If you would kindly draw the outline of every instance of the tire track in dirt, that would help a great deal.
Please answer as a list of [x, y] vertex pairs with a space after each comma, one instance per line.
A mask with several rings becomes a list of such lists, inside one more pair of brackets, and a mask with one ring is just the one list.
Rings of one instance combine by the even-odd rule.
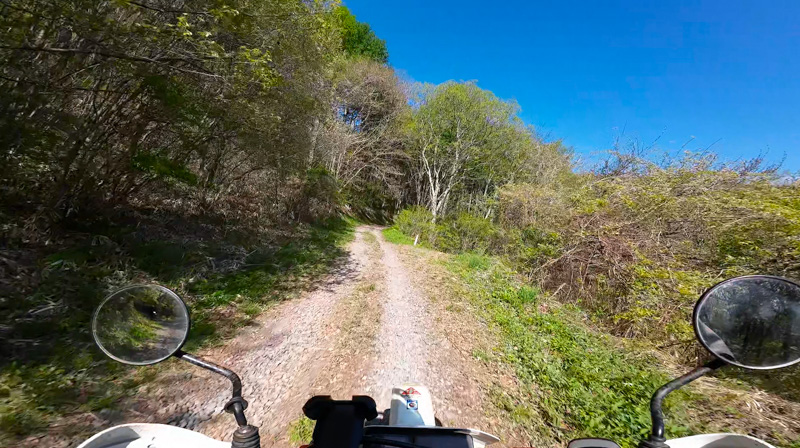
[[[233, 341], [220, 351], [227, 357], [211, 354], [207, 355], [240, 374], [244, 385], [244, 396], [251, 402], [247, 414], [251, 423], [260, 427], [263, 446], [291, 446], [288, 441], [288, 426], [302, 415], [301, 407], [310, 396], [319, 394], [344, 399], [356, 394], [372, 395], [381, 411], [389, 406], [392, 388], [411, 383], [426, 385], [432, 391], [436, 416], [447, 425], [481, 428], [484, 418], [482, 392], [470, 378], [471, 372], [461, 352], [455, 349], [436, 324], [438, 309], [433, 308], [398, 253], [398, 248], [384, 240], [379, 228], [365, 226], [357, 228], [355, 241], [349, 246], [350, 258], [323, 287], [260, 318], [263, 326]], [[193, 414], [200, 408], [214, 416], [192, 428], [218, 439], [227, 440], [234, 427], [232, 417], [219, 411], [229, 397], [227, 388], [217, 386], [213, 401], [209, 400], [207, 392], [180, 390], [180, 394], [190, 400]]]
[[398, 247], [385, 241], [378, 230], [373, 229], [382, 250], [381, 262], [384, 273], [387, 293], [379, 338], [381, 347], [378, 361], [374, 368], [371, 393], [380, 406], [389, 404], [391, 397], [391, 389], [408, 383], [424, 385], [431, 391], [436, 416], [447, 426], [467, 427], [481, 429], [483, 425], [483, 395], [472, 378], [468, 360], [457, 350], [443, 334], [437, 320], [441, 318], [438, 308], [430, 306], [430, 300], [424, 293], [425, 287], [414, 282], [422, 277], [412, 272], [428, 269], [421, 258], [407, 258], [416, 265], [411, 270], [399, 255]]
[[[331, 375], [331, 361], [342, 333], [337, 313], [343, 301], [351, 297], [372, 263], [362, 230], [358, 229], [354, 240], [348, 247], [350, 256], [340, 264], [318, 289], [301, 298], [283, 303], [258, 318], [255, 324], [224, 346], [206, 351], [201, 355], [236, 372], [242, 379], [244, 397], [250, 402], [246, 414], [250, 423], [260, 428], [262, 446], [288, 446], [288, 425], [300, 416], [302, 406], [313, 393], [324, 393], [315, 386], [321, 376]], [[229, 440], [236, 425], [231, 416], [221, 411], [230, 396], [230, 385], [222, 377], [185, 365], [177, 365], [148, 388], [144, 413], [152, 416], [149, 421], [164, 422], [195, 430], [220, 440]], [[161, 408], [153, 407], [164, 404]]]

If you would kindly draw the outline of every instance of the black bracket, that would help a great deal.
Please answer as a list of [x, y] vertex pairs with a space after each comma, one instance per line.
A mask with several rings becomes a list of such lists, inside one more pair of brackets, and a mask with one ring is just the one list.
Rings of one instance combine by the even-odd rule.
[[303, 407], [304, 414], [310, 419], [316, 421], [312, 437], [313, 441], [312, 445], [316, 448], [358, 448], [361, 444], [364, 434], [364, 425], [366, 421], [376, 418], [378, 414], [375, 401], [369, 396], [353, 396], [351, 400], [340, 401], [334, 400], [329, 396], [314, 396]]
[[650, 406], [652, 425], [652, 430], [649, 438], [639, 444], [639, 448], [668, 448], [666, 442], [664, 417], [662, 408], [662, 404], [667, 395], [676, 390], [707, 374], [728, 364], [724, 361], [717, 358], [705, 365], [697, 368], [682, 376], [667, 383], [657, 390], [651, 399]]

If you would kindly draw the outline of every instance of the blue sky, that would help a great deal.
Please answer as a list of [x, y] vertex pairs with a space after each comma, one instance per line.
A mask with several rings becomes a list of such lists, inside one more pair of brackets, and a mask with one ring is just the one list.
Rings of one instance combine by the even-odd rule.
[[473, 80], [505, 99], [516, 99], [522, 107], [522, 117], [552, 139], [559, 138], [587, 158], [597, 157], [598, 152], [609, 148], [616, 134], [625, 129], [625, 136], [649, 143], [660, 136], [659, 149], [675, 151], [694, 136], [685, 149], [700, 150], [709, 146], [727, 159], [749, 158], [764, 152], [770, 161], [780, 161], [785, 156], [784, 169], [800, 171], [800, 1], [549, 1], [424, 1], [344, 0], [359, 20], [368, 22], [389, 47], [391, 65], [415, 81], [437, 83], [449, 80]]

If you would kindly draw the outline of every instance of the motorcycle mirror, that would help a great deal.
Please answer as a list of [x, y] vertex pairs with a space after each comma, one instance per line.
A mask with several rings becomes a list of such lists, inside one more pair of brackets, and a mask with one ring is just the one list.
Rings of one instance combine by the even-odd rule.
[[158, 285], [134, 285], [117, 290], [103, 300], [94, 313], [92, 324], [92, 331], [95, 342], [104, 353], [113, 359], [122, 363], [132, 365], [148, 365], [160, 362], [175, 354], [184, 344], [188, 336], [190, 325], [190, 318], [187, 306], [177, 294], [169, 289]]
[[771, 276], [755, 275], [734, 278], [721, 282], [705, 292], [695, 306], [693, 318], [695, 333], [701, 344], [716, 357], [730, 364], [749, 369], [763, 370], [781, 368], [800, 362], [800, 285], [787, 279]]

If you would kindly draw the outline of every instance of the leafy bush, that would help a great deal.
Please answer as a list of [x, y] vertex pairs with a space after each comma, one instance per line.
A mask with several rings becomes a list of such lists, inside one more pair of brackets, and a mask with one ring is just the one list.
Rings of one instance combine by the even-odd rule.
[[[487, 252], [497, 231], [494, 225], [490, 220], [481, 218], [468, 213], [460, 213], [455, 218], [444, 221], [437, 229], [445, 228], [449, 231], [437, 230], [437, 245], [448, 248], [455, 252], [474, 252], [483, 253]], [[444, 235], [449, 235], [450, 239], [444, 238]]]
[[413, 238], [419, 236], [421, 241], [446, 252], [455, 253], [466, 252], [487, 253], [493, 245], [495, 238], [498, 234], [498, 229], [491, 221], [468, 213], [460, 213], [452, 217], [447, 217], [434, 223], [432, 214], [426, 209], [422, 207], [414, 206], [401, 211], [395, 218], [394, 227], [401, 232]]
[[307, 170], [302, 187], [297, 189], [297, 196], [291, 208], [293, 215], [298, 219], [304, 222], [311, 222], [333, 218], [338, 214], [340, 202], [337, 180], [325, 167], [317, 166]]
[[800, 275], [800, 265], [794, 262], [800, 243], [800, 184], [787, 182], [768, 172], [732, 166], [712, 167], [708, 158], [690, 156], [658, 166], [642, 160], [627, 160], [629, 169], [623, 174], [586, 176], [560, 191], [550, 187], [517, 185], [505, 189], [500, 198], [500, 221], [507, 226], [506, 239], [512, 247], [505, 252], [521, 269], [548, 288], [559, 289], [562, 297], [582, 303], [619, 335], [648, 338], [655, 341], [691, 339], [684, 326], [671, 323], [684, 321], [696, 299], [705, 288], [726, 277], [751, 273], [763, 273], [790, 276]]
[[505, 255], [509, 261], [521, 271], [531, 276], [532, 272], [556, 257], [561, 253], [563, 242], [560, 234], [553, 231], [546, 231], [532, 225], [528, 225], [524, 229], [512, 228], [503, 229], [496, 243], [498, 247], [496, 252]]
[[425, 207], [411, 207], [401, 211], [395, 218], [394, 224], [398, 230], [413, 238], [419, 236], [421, 240], [431, 242], [435, 240], [436, 236], [436, 227], [434, 223], [432, 215]]

